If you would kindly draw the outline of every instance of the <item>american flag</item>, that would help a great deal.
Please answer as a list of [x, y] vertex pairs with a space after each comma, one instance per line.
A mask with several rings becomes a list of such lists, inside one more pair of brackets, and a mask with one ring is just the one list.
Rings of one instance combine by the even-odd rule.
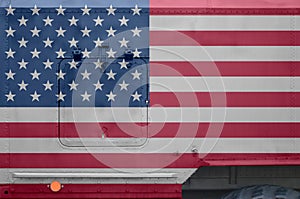
[[[283, 164], [280, 160], [285, 158], [284, 164], [299, 164], [299, 121], [300, 59], [299, 48], [300, 42], [299, 3], [295, 1], [254, 2], [249, 0], [241, 1], [230, 1], [212, 0], [208, 2], [192, 0], [185, 1], [153, 0], [149, 2], [139, 1], [88, 3], [88, 1], [71, 4], [58, 2], [32, 5], [22, 2], [4, 5], [1, 11], [0, 36], [5, 41], [0, 47], [1, 70], [2, 78], [0, 78], [1, 134], [2, 156], [1, 168], [10, 168], [12, 172], [29, 171], [36, 169], [61, 169], [67, 172], [77, 172], [80, 168], [91, 169], [86, 171], [106, 172], [108, 168], [118, 169], [117, 172], [152, 172], [154, 177], [148, 176], [129, 180], [128, 183], [183, 183], [200, 165], [237, 165]], [[80, 47], [83, 59], [75, 62], [72, 52]], [[16, 178], [16, 183], [38, 183]], [[133, 52], [133, 59], [125, 59], [127, 51]], [[116, 179], [108, 182], [123, 184], [122, 180]], [[155, 177], [162, 177], [160, 182], [155, 181]], [[98, 183], [92, 180], [88, 183]]]

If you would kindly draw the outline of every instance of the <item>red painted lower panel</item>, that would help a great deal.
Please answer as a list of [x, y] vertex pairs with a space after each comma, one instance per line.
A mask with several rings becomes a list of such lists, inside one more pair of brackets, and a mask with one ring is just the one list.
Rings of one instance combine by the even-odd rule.
[[8, 160], [11, 162], [0, 161], [0, 168], [80, 168], [198, 168], [201, 166], [214, 165], [212, 166], [223, 165], [300, 165], [300, 153], [281, 154], [275, 153], [239, 153], [234, 153], [202, 154], [163, 154], [159, 153], [155, 154], [96, 154], [79, 154], [81, 153], [73, 154], [42, 154], [34, 153], [28, 154], [24, 153], [20, 154], [0, 154], [0, 160]]
[[47, 184], [12, 184], [10, 185], [0, 185], [0, 198], [19, 199], [36, 199], [41, 198], [45, 199], [49, 198], [62, 198], [60, 199], [78, 198], [82, 199], [87, 198], [99, 198], [103, 199], [120, 198], [133, 198], [140, 199], [144, 198], [161, 199], [165, 198], [172, 199], [181, 199], [181, 185], [177, 184], [63, 184], [63, 188], [58, 192], [55, 193], [51, 191]]

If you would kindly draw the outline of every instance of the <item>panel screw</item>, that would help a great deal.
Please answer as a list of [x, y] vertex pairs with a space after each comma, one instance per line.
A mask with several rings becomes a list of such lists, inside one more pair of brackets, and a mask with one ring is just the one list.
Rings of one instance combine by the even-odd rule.
[[198, 149], [194, 147], [190, 150], [194, 153], [198, 153]]

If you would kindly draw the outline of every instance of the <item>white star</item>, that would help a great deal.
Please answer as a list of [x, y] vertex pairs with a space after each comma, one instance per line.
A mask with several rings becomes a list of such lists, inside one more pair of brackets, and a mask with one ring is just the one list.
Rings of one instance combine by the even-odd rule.
[[102, 90], [102, 86], [105, 85], [100, 82], [99, 83], [99, 79], [98, 82], [96, 84], [92, 84], [95, 86], [95, 91], [100, 90]]
[[136, 58], [140, 58], [140, 54], [143, 52], [139, 51], [138, 51], [137, 47], [133, 53], [134, 57]]
[[75, 68], [73, 69], [77, 69], [77, 64], [80, 62], [75, 62], [74, 58], [71, 62], [68, 62], [69, 66], [70, 64], [70, 69]]
[[35, 47], [34, 51], [31, 51], [32, 57], [32, 58], [36, 58], [34, 57], [39, 58], [39, 54], [42, 52], [38, 51], [37, 50]]
[[99, 25], [102, 26], [102, 21], [103, 23], [104, 19], [101, 19], [98, 15], [97, 19], [93, 19], [94, 23], [95, 21], [95, 26]]
[[108, 101], [115, 101], [116, 94], [113, 94], [111, 90], [110, 93], [105, 95], [108, 97]]
[[91, 9], [88, 8], [86, 4], [85, 7], [82, 9], [81, 10], [83, 11], [82, 15], [90, 15], [90, 13], [89, 13]]
[[9, 50], [10, 51], [5, 51], [5, 52], [7, 55], [7, 59], [11, 57], [12, 58], [14, 58], [15, 51], [12, 51], [11, 47]]
[[13, 92], [9, 91], [9, 94], [4, 95], [7, 97], [7, 101], [11, 101], [9, 100], [14, 101], [14, 97], [17, 95], [13, 94], [11, 93]]
[[98, 58], [96, 62], [92, 62], [95, 64], [95, 69], [100, 68], [98, 69], [102, 69], [102, 64], [103, 66], [104, 62], [101, 62]]
[[18, 19], [19, 22], [19, 26], [23, 26], [21, 25], [27, 26], [26, 21], [27, 23], [28, 19], [25, 19], [23, 15], [21, 19]]
[[57, 101], [61, 101], [59, 100], [64, 101], [64, 96], [65, 98], [66, 94], [63, 94], [60, 90], [60, 93], [58, 94], [56, 94], [57, 99], [58, 97]]
[[19, 44], [19, 48], [24, 47], [26, 48], [28, 46], [26, 45], [28, 42], [26, 39], [25, 41], [23, 36], [22, 39], [18, 41]]
[[135, 4], [135, 8], [131, 9], [133, 11], [133, 15], [137, 15], [135, 14], [140, 15], [140, 11], [143, 9], [139, 9], [137, 4], [136, 6]]
[[11, 25], [8, 30], [4, 30], [7, 32], [7, 37], [11, 36], [14, 37], [14, 32], [17, 30], [13, 30], [11, 27]]
[[6, 16], [10, 15], [14, 15], [15, 8], [14, 10], [11, 6], [10, 4], [8, 8], [6, 8], [7, 14]]
[[52, 64], [54, 63], [49, 61], [51, 60], [47, 59], [47, 61], [42, 63], [45, 65], [45, 69], [49, 68], [52, 69]]
[[27, 88], [25, 88], [29, 85], [25, 83], [23, 79], [22, 82], [19, 84], [17, 85], [21, 88], [19, 88], [20, 92], [21, 90], [25, 90], [26, 92]]
[[140, 101], [140, 97], [143, 95], [139, 94], [138, 93], [136, 90], [135, 94], [131, 95], [133, 98], [133, 102], [137, 100], [138, 101]]
[[21, 68], [27, 69], [26, 64], [27, 66], [28, 62], [25, 62], [23, 58], [21, 61], [22, 62], [18, 62], [19, 66], [19, 69], [23, 69]]
[[133, 81], [135, 79], [139, 79], [140, 81], [140, 77], [142, 73], [139, 73], [136, 69], [134, 73], [131, 73], [133, 77]]
[[117, 41], [120, 43], [120, 48], [124, 47], [128, 48], [127, 43], [130, 41], [126, 40], [125, 40], [124, 36], [123, 39], [121, 41]]
[[56, 51], [57, 55], [57, 58], [64, 58], [64, 54], [67, 53], [60, 48], [59, 51]]
[[121, 86], [120, 91], [125, 90], [129, 90], [126, 88], [130, 85], [128, 84], [123, 80], [122, 84], [119, 84], [120, 88]]
[[98, 36], [97, 40], [92, 41], [95, 43], [95, 49], [97, 47], [101, 47], [103, 42], [105, 41], [101, 41], [99, 37]]
[[73, 36], [72, 40], [68, 41], [70, 44], [70, 48], [73, 47], [75, 47], [76, 49], [78, 41], [79, 40], [75, 40]]
[[30, 94], [31, 98], [32, 96], [32, 101], [39, 101], [39, 97], [42, 96], [35, 91], [33, 94]]
[[57, 10], [56, 8], [57, 14], [58, 15], [64, 15], [64, 11], [67, 9], [63, 9], [61, 4]]
[[74, 80], [73, 80], [71, 84], [67, 84], [70, 86], [70, 91], [73, 90], [77, 90], [77, 86], [80, 84], [76, 84]]
[[64, 32], [65, 34], [66, 30], [63, 30], [61, 26], [58, 30], [54, 30], [57, 32], [57, 37], [61, 36], [64, 37]]
[[8, 77], [5, 79], [9, 80], [10, 79], [14, 80], [14, 77], [15, 73], [13, 73], [10, 69], [8, 73], [6, 73], [4, 74]]
[[35, 69], [33, 73], [29, 73], [32, 75], [32, 80], [36, 79], [39, 80], [39, 75], [42, 73], [38, 73], [36, 69]]
[[63, 73], [61, 69], [59, 72], [60, 73], [56, 73], [57, 77], [57, 80], [62, 79], [64, 80], [64, 77], [66, 73]]
[[90, 101], [89, 98], [91, 95], [92, 94], [88, 94], [86, 90], [84, 94], [81, 94], [82, 98], [83, 98], [82, 101]]
[[121, 26], [126, 25], [124, 26], [128, 26], [127, 23], [129, 20], [130, 19], [126, 19], [124, 15], [121, 20], [120, 18], [119, 21], [121, 22], [120, 25]]
[[54, 42], [50, 40], [48, 36], [47, 38], [48, 39], [43, 41], [45, 44], [44, 48], [48, 47], [52, 48], [52, 43]]
[[82, 80], [87, 79], [89, 80], [90, 78], [88, 77], [92, 74], [90, 73], [88, 73], [86, 69], [85, 69], [84, 73], [81, 73], [82, 77], [83, 75]]
[[52, 90], [52, 88], [50, 88], [54, 85], [50, 83], [49, 80], [44, 84], [43, 84], [45, 88], [44, 90], [46, 91], [47, 90]]
[[111, 25], [109, 30], [106, 30], [106, 31], [108, 34], [108, 36], [106, 37], [113, 36], [114, 38], [115, 34], [113, 34], [117, 31], [113, 29]]
[[111, 79], [115, 80], [115, 77], [114, 76], [118, 73], [113, 73], [113, 72], [111, 69], [110, 72], [105, 74], [108, 76], [107, 80]]
[[90, 34], [91, 30], [87, 29], [86, 25], [84, 30], [81, 30], [82, 34], [82, 37], [86, 37], [84, 36], [90, 37], [89, 32]]
[[31, 9], [32, 13], [32, 15], [36, 15], [34, 14], [39, 15], [40, 8], [39, 10], [36, 5], [35, 5], [33, 9]]
[[133, 33], [133, 37], [137, 36], [140, 37], [140, 32], [143, 30], [139, 30], [136, 26], [135, 29], [130, 31]]
[[73, 15], [72, 18], [67, 20], [70, 22], [70, 26], [75, 25], [73, 26], [77, 26], [77, 21], [78, 23], [79, 19], [76, 19]]
[[112, 15], [116, 15], [115, 14], [114, 12], [116, 11], [116, 8], [115, 10], [111, 4], [110, 7], [107, 9], [106, 9], [108, 12], [108, 16], [112, 14]]
[[32, 32], [32, 37], [36, 36], [39, 37], [39, 32], [42, 30], [38, 30], [36, 26], [35, 26], [33, 30], [29, 30]]
[[46, 19], [44, 19], [42, 20], [46, 23], [45, 24], [44, 26], [48, 26], [46, 25], [52, 26], [52, 23], [53, 19], [51, 19], [48, 15]]
[[113, 51], [111, 47], [110, 50], [106, 52], [108, 54], [108, 58], [115, 58], [116, 51]]
[[91, 52], [87, 50], [87, 49], [86, 47], [84, 51], [82, 51], [83, 57], [84, 58], [88, 58], [91, 56], [89, 56]]
[[65, 79], [65, 77], [63, 77], [67, 74], [65, 73], [63, 73], [62, 70], [59, 70], [59, 73], [54, 73], [57, 75], [57, 79]]
[[127, 66], [128, 63], [129, 65], [129, 62], [126, 62], [124, 58], [122, 61], [123, 62], [117, 62], [119, 63], [121, 67], [119, 68], [122, 69], [123, 68], [128, 69]]

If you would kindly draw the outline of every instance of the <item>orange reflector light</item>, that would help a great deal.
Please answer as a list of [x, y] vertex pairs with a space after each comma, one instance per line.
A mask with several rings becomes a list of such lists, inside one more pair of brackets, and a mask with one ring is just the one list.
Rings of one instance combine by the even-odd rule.
[[56, 192], [60, 191], [62, 187], [61, 183], [57, 181], [53, 181], [50, 185], [50, 187], [51, 191]]

